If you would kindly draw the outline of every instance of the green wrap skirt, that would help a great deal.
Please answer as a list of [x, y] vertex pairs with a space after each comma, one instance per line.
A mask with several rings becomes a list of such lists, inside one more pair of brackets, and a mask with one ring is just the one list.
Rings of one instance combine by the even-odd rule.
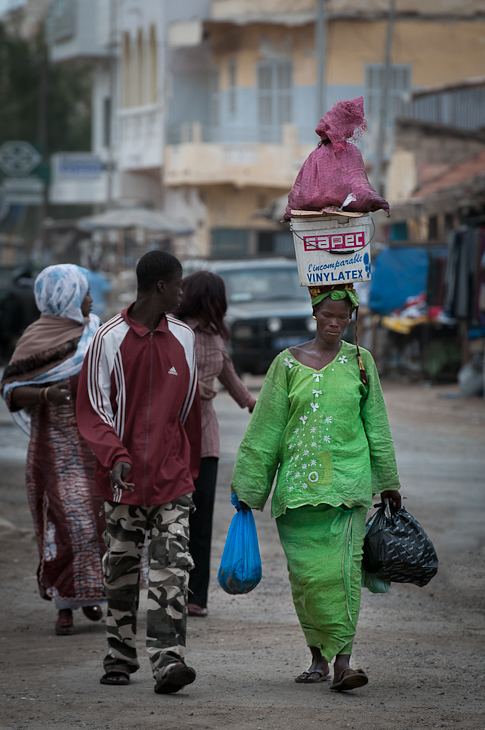
[[361, 584], [361, 566], [367, 508], [363, 507], [347, 508], [343, 506], [337, 508], [324, 504], [316, 506], [304, 506], [288, 510], [276, 519], [280, 539], [286, 555], [293, 600], [300, 623], [308, 645], [318, 647], [325, 658], [329, 661], [337, 654], [351, 654], [360, 608]]

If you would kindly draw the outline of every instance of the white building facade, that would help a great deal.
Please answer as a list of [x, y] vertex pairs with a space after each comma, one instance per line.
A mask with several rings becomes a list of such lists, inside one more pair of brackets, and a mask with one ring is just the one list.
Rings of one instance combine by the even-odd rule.
[[144, 205], [182, 216], [193, 225], [198, 225], [198, 219], [205, 214], [199, 204], [193, 206], [181, 190], [167, 199], [163, 185], [167, 95], [169, 89], [166, 46], [167, 28], [173, 23], [198, 29], [210, 3], [203, 0], [185, 0], [179, 3], [162, 0], [52, 0], [47, 12], [46, 29], [51, 63], [90, 62], [93, 76], [92, 105], [92, 153], [60, 153], [53, 156], [50, 202], [54, 204], [95, 204], [99, 209], [127, 205]]

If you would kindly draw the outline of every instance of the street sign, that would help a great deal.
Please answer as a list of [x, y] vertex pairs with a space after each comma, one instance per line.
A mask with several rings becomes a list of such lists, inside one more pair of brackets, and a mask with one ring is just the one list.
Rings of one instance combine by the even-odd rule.
[[7, 176], [21, 177], [28, 176], [42, 161], [42, 156], [28, 141], [7, 141], [0, 148], [0, 168]]
[[103, 161], [99, 156], [92, 153], [80, 152], [82, 153], [58, 153], [55, 157], [54, 161], [57, 167], [57, 176], [60, 178], [83, 180], [84, 179], [99, 179], [103, 172]]
[[6, 202], [10, 205], [40, 205], [44, 202], [45, 184], [43, 180], [32, 175], [31, 177], [5, 178], [3, 182], [3, 186], [5, 193]]

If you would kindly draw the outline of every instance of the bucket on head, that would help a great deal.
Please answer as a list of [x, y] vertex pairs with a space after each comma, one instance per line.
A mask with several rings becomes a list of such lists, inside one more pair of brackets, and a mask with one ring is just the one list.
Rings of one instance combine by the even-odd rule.
[[370, 244], [375, 226], [369, 214], [364, 214], [360, 217], [342, 215], [312, 215], [305, 211], [304, 215], [292, 217], [290, 225], [293, 235], [296, 257], [301, 285], [307, 287], [361, 282], [371, 280], [371, 261]]

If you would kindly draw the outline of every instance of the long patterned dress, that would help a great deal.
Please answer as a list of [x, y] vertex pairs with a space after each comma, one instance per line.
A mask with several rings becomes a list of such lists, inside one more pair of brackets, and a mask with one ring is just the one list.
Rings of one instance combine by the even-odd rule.
[[74, 400], [57, 407], [49, 403], [39, 405], [31, 408], [31, 434], [26, 463], [26, 482], [28, 498], [34, 524], [40, 559], [38, 570], [38, 583], [41, 596], [80, 605], [91, 605], [104, 598], [102, 567], [101, 561], [105, 548], [102, 536], [104, 524], [99, 514], [103, 500], [94, 494], [94, 456], [77, 429]]

